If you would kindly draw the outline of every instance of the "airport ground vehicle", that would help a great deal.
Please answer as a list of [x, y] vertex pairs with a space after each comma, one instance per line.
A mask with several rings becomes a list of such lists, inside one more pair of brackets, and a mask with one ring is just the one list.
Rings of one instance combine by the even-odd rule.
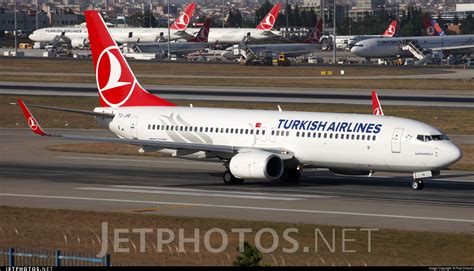
[[241, 184], [244, 179], [298, 181], [303, 168], [327, 168], [337, 174], [356, 175], [370, 175], [378, 171], [413, 173], [412, 189], [418, 190], [424, 188], [421, 179], [441, 174], [440, 170], [458, 161], [462, 156], [461, 150], [436, 128], [418, 121], [402, 118], [357, 114], [310, 112], [294, 112], [261, 110], [182, 107], [152, 94], [143, 89], [128, 65], [97, 11], [85, 11], [101, 106], [91, 111], [43, 106], [39, 108], [79, 113], [95, 116], [97, 122], [116, 134], [118, 138], [92, 137], [77, 135], [51, 134], [43, 130], [26, 105], [19, 99], [19, 104], [32, 131], [39, 135], [82, 141], [121, 143], [137, 145], [143, 153], [156, 151], [176, 157], [191, 159], [209, 159], [222, 162], [226, 170], [222, 176], [225, 184]]
[[279, 54], [277, 62], [278, 67], [279, 66], [288, 66], [290, 65], [290, 61], [286, 56], [285, 54]]

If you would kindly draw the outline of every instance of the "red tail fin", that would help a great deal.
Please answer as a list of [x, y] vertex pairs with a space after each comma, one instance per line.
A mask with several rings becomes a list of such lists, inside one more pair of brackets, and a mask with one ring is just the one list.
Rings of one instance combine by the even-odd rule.
[[375, 90], [373, 90], [372, 93], [372, 99], [373, 115], [384, 115], [382, 108], [379, 101], [378, 96]]
[[434, 28], [431, 23], [431, 21], [428, 14], [424, 14], [423, 17], [423, 21], [422, 21], [426, 36], [436, 36], [436, 33]]
[[186, 29], [187, 28], [191, 18], [193, 15], [195, 7], [195, 3], [193, 2], [188, 5], [180, 15], [176, 19], [172, 24], [170, 27], [170, 29], [182, 31]]
[[98, 11], [85, 11], [85, 15], [90, 43], [92, 56], [96, 73], [96, 79], [100, 97], [100, 102], [102, 107], [139, 106], [173, 106], [174, 104], [149, 93], [141, 87], [107, 28], [103, 20]]
[[204, 23], [203, 25], [195, 37], [187, 41], [190, 42], [197, 42], [206, 43], [208, 42], [209, 30], [210, 32], [211, 19], [209, 18], [207, 18]]
[[277, 19], [281, 5], [280, 3], [276, 3], [270, 11], [262, 20], [256, 28], [260, 30], [271, 30], [273, 27]]
[[319, 44], [321, 37], [323, 23], [323, 19], [321, 18], [320, 18], [317, 23], [315, 27], [311, 32], [309, 36], [305, 41], [305, 43]]
[[392, 37], [396, 34], [397, 26], [398, 21], [397, 20], [393, 20], [387, 28], [383, 34], [384, 37]]

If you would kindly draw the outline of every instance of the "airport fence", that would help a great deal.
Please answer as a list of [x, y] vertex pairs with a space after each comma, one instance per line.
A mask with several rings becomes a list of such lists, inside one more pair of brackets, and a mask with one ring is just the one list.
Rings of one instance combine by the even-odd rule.
[[0, 248], [0, 266], [74, 266], [111, 266], [110, 258], [110, 254], [102, 258], [97, 258], [93, 253], [73, 252], [68, 252], [56, 250], [56, 251], [47, 250], [27, 249], [23, 248], [19, 249], [15, 248], [6, 248], [4, 249]]

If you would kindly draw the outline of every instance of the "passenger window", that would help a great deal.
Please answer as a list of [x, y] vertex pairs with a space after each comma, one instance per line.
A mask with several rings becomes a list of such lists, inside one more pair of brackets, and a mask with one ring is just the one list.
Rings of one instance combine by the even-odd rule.
[[250, 134], [253, 135], [253, 131], [255, 130], [251, 129], [250, 130]]
[[174, 130], [174, 126], [172, 126], [174, 125], [170, 126], [170, 130], [173, 131]]
[[351, 136], [352, 141], [353, 140], [355, 139], [355, 135], [353, 133]]
[[376, 139], [376, 136], [375, 135], [372, 137], [373, 141], [377, 140]]
[[305, 137], [305, 132], [301, 132], [301, 137]]
[[226, 128], [225, 133], [229, 134], [227, 133], [229, 133], [229, 128]]
[[332, 138], [333, 134], [331, 132], [329, 135], [329, 138], [333, 139]]
[[286, 136], [289, 136], [289, 131], [287, 131], [286, 134]]
[[194, 127], [194, 132], [197, 132], [198, 131], [198, 127]]
[[299, 133], [301, 132], [297, 132], [296, 135], [298, 137], [299, 137]]
[[245, 129], [245, 134], [248, 134], [248, 129]]
[[335, 139], [338, 139], [338, 134], [335, 134]]
[[357, 135], [356, 138], [358, 141], [360, 139], [360, 135]]
[[224, 128], [221, 128], [221, 133], [224, 133]]
[[311, 137], [311, 133], [309, 131], [307, 134], [308, 139], [309, 138]]
[[321, 133], [318, 133], [318, 138], [321, 138]]
[[184, 127], [182, 126], [180, 126], [180, 131], [183, 131], [184, 129]]
[[230, 133], [234, 133], [234, 129], [232, 127], [230, 130]]
[[205, 131], [207, 134], [208, 130], [208, 127], [205, 127]]
[[362, 135], [361, 138], [361, 140], [365, 140], [365, 135]]
[[327, 138], [327, 133], [324, 133], [324, 138]]
[[256, 135], [259, 135], [259, 130], [256, 130]]
[[243, 134], [244, 130], [245, 129], [240, 129], [240, 134]]
[[166, 125], [166, 130], [169, 130], [170, 126], [169, 128], [169, 125]]
[[203, 132], [203, 127], [200, 127], [199, 130], [201, 132]]
[[314, 131], [313, 136], [313, 138], [316, 138], [316, 134], [317, 135]]
[[262, 130], [262, 135], [265, 135], [266, 133], [266, 131], [264, 130]]
[[273, 129], [271, 132], [272, 137], [275, 133], [275, 131]]
[[211, 134], [213, 132], [213, 128], [211, 126], [210, 130]]
[[276, 132], [276, 136], [279, 136], [280, 135], [280, 131], [278, 129]]

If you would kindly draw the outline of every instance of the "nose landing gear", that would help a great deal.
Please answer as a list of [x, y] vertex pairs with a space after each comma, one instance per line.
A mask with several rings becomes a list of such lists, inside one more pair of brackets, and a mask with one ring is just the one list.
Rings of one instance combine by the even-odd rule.
[[424, 184], [423, 181], [414, 179], [411, 185], [412, 189], [415, 190], [422, 190], [424, 188]]

